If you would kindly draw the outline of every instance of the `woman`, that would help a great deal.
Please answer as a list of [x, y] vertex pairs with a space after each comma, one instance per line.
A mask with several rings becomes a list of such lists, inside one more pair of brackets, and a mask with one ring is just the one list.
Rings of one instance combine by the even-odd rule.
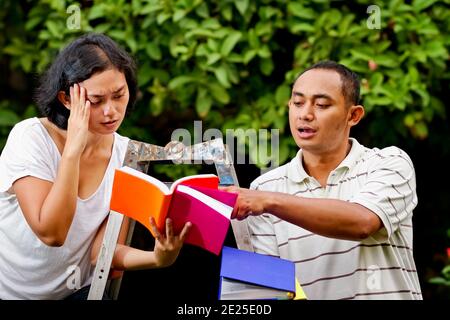
[[[87, 294], [92, 277], [93, 269], [105, 229], [109, 206], [114, 170], [122, 165], [127, 147], [128, 139], [116, 133], [124, 118], [127, 108], [132, 107], [136, 99], [137, 87], [134, 62], [130, 56], [104, 34], [89, 34], [76, 39], [61, 52], [42, 78], [36, 96], [37, 103], [45, 117], [27, 119], [17, 124], [11, 131], [0, 159], [0, 299], [60, 299]], [[113, 268], [122, 270], [165, 267], [172, 264], [178, 255], [190, 226], [188, 222], [178, 236], [173, 235], [171, 221], [166, 221], [166, 236], [159, 234], [153, 221], [150, 221], [157, 235], [154, 251], [143, 251], [119, 244], [116, 249], [113, 260]], [[82, 291], [74, 292], [67, 283], [73, 269], [79, 270]], [[126, 229], [125, 223], [120, 234], [123, 240]]]

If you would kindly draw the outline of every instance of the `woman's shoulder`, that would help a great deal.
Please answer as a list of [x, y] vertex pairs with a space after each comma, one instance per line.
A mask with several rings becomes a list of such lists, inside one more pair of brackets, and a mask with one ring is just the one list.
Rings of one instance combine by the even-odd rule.
[[115, 146], [114, 148], [115, 152], [115, 156], [117, 157], [118, 164], [120, 165], [122, 164], [125, 157], [128, 146], [128, 142], [131, 140], [129, 138], [121, 135], [116, 132], [117, 133], [114, 133], [115, 138], [114, 142]]
[[8, 138], [8, 140], [16, 141], [20, 141], [24, 142], [24, 140], [30, 140], [30, 142], [34, 141], [36, 143], [42, 139], [45, 139], [45, 136], [42, 131], [43, 127], [40, 121], [37, 117], [32, 117], [34, 118], [29, 118], [16, 123], [10, 132]]
[[114, 133], [115, 137], [115, 143], [121, 148], [127, 148], [128, 142], [131, 140], [127, 137], [123, 136], [116, 132]]

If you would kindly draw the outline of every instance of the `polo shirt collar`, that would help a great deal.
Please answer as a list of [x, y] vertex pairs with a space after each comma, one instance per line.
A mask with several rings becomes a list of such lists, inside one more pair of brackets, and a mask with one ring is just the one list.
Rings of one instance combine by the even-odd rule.
[[[299, 183], [310, 177], [306, 172], [303, 166], [302, 161], [302, 150], [300, 149], [297, 153], [296, 157], [292, 159], [288, 165], [287, 172], [288, 178], [294, 182]], [[336, 168], [335, 171], [344, 168], [350, 169], [356, 162], [360, 157], [361, 154], [364, 150], [363, 146], [361, 146], [357, 140], [353, 138], [349, 138], [352, 144], [349, 154], [346, 157]]]
[[309, 176], [306, 172], [303, 167], [302, 160], [302, 149], [300, 149], [297, 153], [296, 157], [291, 160], [289, 164], [288, 163], [287, 174], [288, 178], [294, 182], [298, 183], [302, 182], [306, 179], [310, 177]]

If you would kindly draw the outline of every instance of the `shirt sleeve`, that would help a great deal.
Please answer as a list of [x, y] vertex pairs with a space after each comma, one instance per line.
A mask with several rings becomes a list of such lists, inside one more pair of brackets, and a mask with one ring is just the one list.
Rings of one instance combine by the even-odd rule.
[[408, 155], [403, 151], [395, 147], [391, 147], [382, 150], [377, 156], [378, 158], [374, 165], [370, 167], [367, 173], [367, 180], [360, 190], [350, 200], [350, 202], [357, 203], [367, 208], [379, 216], [384, 226], [379, 231], [371, 236], [378, 241], [383, 241], [389, 239], [394, 232], [399, 228], [400, 224], [406, 220], [411, 218], [413, 210], [417, 204], [415, 173], [412, 162]]
[[16, 125], [11, 131], [9, 135], [5, 146], [0, 157], [0, 192], [5, 192], [9, 190], [14, 182], [19, 179], [26, 176], [33, 176], [45, 180], [54, 181], [55, 175], [55, 170], [52, 170], [52, 159], [49, 150], [49, 145], [41, 131], [31, 125], [24, 127], [20, 125]]
[[[258, 216], [250, 216], [246, 219], [247, 221], [248, 227], [250, 234], [251, 242], [256, 253], [258, 253], [280, 257], [277, 240], [274, 228], [272, 223], [270, 214], [266, 213]], [[249, 189], [257, 189], [256, 184], [252, 183]]]

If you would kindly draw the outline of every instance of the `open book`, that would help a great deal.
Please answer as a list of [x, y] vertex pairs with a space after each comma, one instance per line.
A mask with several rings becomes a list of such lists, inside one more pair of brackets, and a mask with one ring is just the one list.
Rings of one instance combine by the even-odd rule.
[[222, 253], [222, 258], [220, 276], [219, 300], [245, 300], [268, 299], [277, 299], [281, 300], [290, 299], [300, 300], [306, 297], [298, 281], [295, 276], [295, 264], [291, 261], [279, 258], [241, 250], [224, 246]]
[[175, 181], [170, 188], [160, 180], [129, 167], [123, 167], [116, 170], [114, 178], [110, 207], [114, 211], [121, 213], [139, 222], [148, 228], [153, 235], [148, 218], [153, 217], [160, 232], [165, 234], [165, 221], [167, 217], [172, 219], [175, 235], [181, 231], [186, 222], [190, 221], [192, 226], [184, 242], [201, 247], [217, 255], [220, 253], [229, 227], [231, 214], [238, 195], [218, 190], [219, 180], [216, 175], [209, 174], [188, 176]]

